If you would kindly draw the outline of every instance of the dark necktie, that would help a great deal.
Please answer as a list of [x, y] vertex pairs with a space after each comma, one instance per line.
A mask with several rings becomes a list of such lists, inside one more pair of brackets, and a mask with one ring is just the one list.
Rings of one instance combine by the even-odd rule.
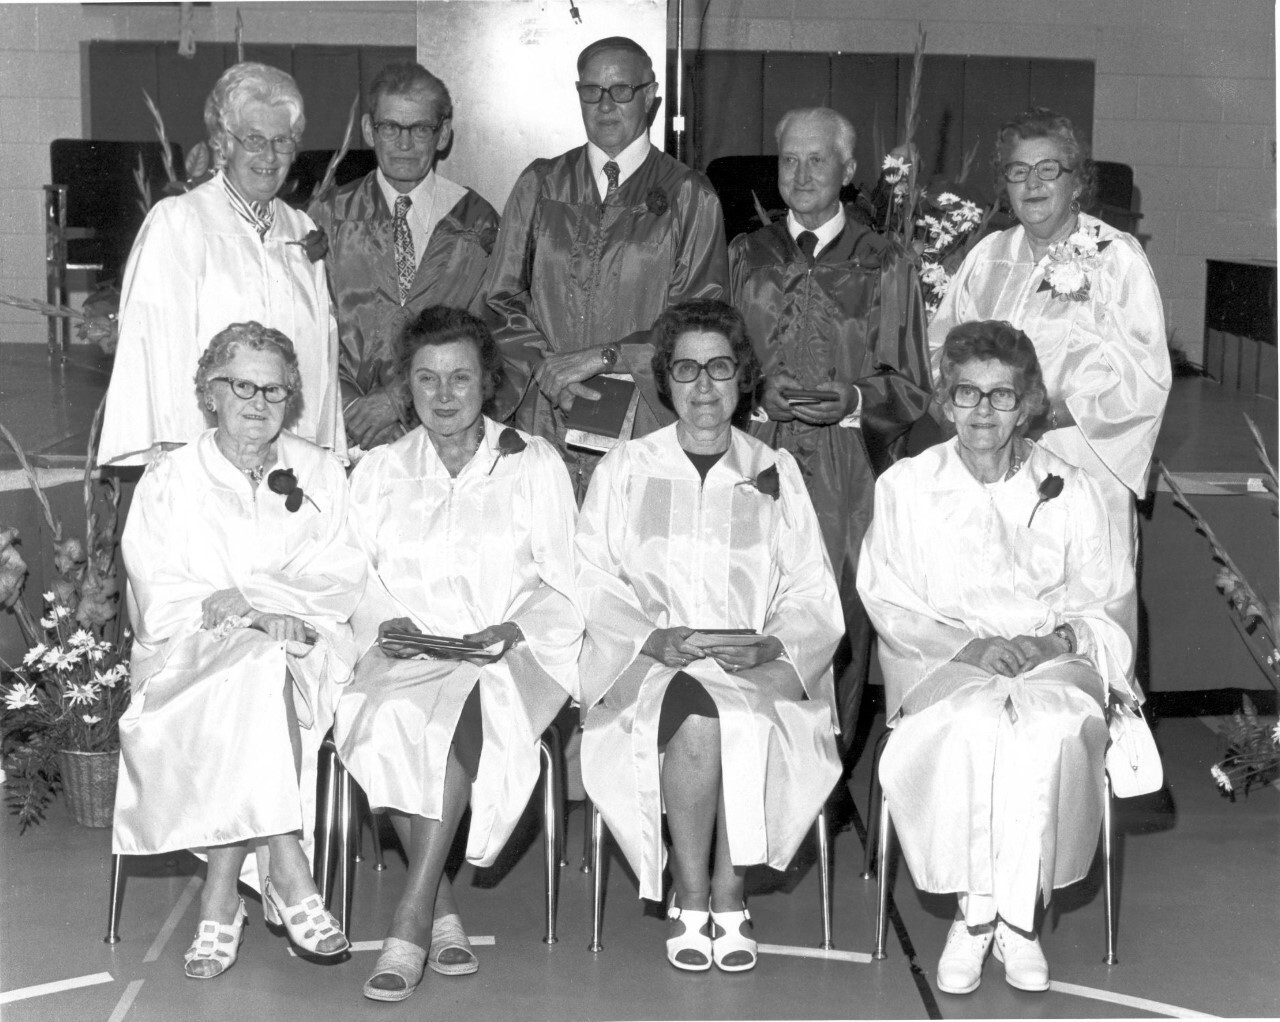
[[603, 169], [605, 175], [608, 181], [608, 185], [604, 200], [607, 204], [617, 191], [619, 186], [620, 166], [615, 162], [611, 160], [604, 164]]
[[807, 262], [811, 265], [815, 262], [815, 255], [818, 239], [814, 232], [806, 230], [801, 232], [797, 239], [798, 245]]
[[394, 214], [394, 247], [398, 280], [399, 300], [403, 306], [409, 295], [416, 269], [416, 264], [413, 241], [407, 220], [407, 212], [413, 201], [407, 196], [402, 195], [396, 198]]

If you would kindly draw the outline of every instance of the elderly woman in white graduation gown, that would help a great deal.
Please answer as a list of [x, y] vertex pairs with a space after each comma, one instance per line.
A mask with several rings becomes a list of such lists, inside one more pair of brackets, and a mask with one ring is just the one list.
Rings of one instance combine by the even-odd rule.
[[[579, 586], [588, 625], [580, 671], [586, 715], [582, 754], [585, 787], [636, 872], [642, 898], [661, 900], [664, 808], [672, 838], [672, 896], [667, 958], [677, 969], [741, 971], [755, 966], [756, 945], [743, 899], [744, 867], [759, 863], [785, 869], [839, 775], [831, 658], [843, 628], [839, 598], [813, 509], [795, 461], [731, 425], [731, 418], [758, 378], [758, 367], [738, 311], [719, 301], [696, 301], [673, 307], [661, 316], [653, 373], [678, 414], [677, 423], [607, 453], [594, 476], [578, 522]], [[713, 832], [716, 846], [714, 870], [707, 876]], [[755, 637], [694, 634], [751, 631]]]
[[364, 584], [365, 560], [346, 532], [347, 486], [343, 467], [332, 454], [281, 429], [294, 408], [300, 381], [293, 345], [284, 335], [251, 322], [232, 325], [214, 337], [199, 363], [195, 388], [218, 426], [152, 463], [138, 484], [123, 537], [130, 615], [134, 627], [133, 700], [121, 723], [121, 768], [115, 809], [113, 851], [126, 854], [154, 854], [181, 849], [204, 850], [209, 862], [196, 940], [186, 954], [188, 977], [212, 979], [234, 964], [243, 934], [245, 907], [235, 888], [238, 876], [261, 888], [267, 921], [283, 924], [298, 947], [321, 956], [341, 954], [349, 945], [317, 895], [308, 864], [315, 821], [317, 752], [332, 719], [335, 686], [347, 680], [356, 659], [348, 622]]
[[[335, 732], [341, 758], [374, 807], [387, 807], [409, 857], [408, 879], [365, 993], [371, 999], [396, 1002], [413, 994], [426, 966], [443, 975], [467, 974], [477, 969], [443, 866], [461, 816], [469, 802], [471, 817], [466, 856], [475, 865], [492, 865], [516, 825], [539, 777], [539, 737], [569, 698], [577, 696], [576, 665], [584, 625], [573, 594], [572, 545], [576, 509], [564, 464], [549, 443], [501, 426], [481, 413], [502, 379], [500, 355], [483, 322], [463, 311], [436, 305], [410, 322], [400, 340], [400, 362], [421, 426], [364, 456], [353, 475], [351, 526], [370, 563], [369, 587], [353, 621], [362, 659], [338, 706]], [[387, 632], [469, 639], [490, 649], [485, 655], [443, 654], [451, 659], [413, 659], [414, 647], [391, 642]]]
[[[1034, 344], [1048, 393], [1048, 414], [1029, 425], [1040, 446], [1088, 472], [1103, 496], [1114, 541], [1134, 569], [1139, 528], [1133, 499], [1146, 497], [1150, 461], [1168, 400], [1171, 372], [1161, 298], [1149, 262], [1136, 238], [1080, 211], [1093, 197], [1096, 173], [1087, 141], [1066, 117], [1042, 108], [1028, 111], [1003, 126], [995, 145], [996, 185], [1005, 195], [1019, 225], [984, 238], [963, 261], [930, 325], [929, 336], [936, 372], [942, 346], [951, 328], [970, 320], [1005, 320], [1024, 331]], [[1137, 641], [1137, 588], [1120, 615], [1132, 643]]]
[[874, 518], [859, 561], [858, 588], [878, 633], [889, 724], [896, 728], [881, 759], [880, 776], [907, 863], [918, 887], [936, 893], [959, 892], [959, 910], [937, 970], [939, 989], [964, 994], [976, 988], [992, 938], [1010, 984], [1024, 990], [1047, 990], [1050, 974], [1036, 935], [1037, 901], [1086, 876], [1097, 845], [1103, 800], [1103, 759], [1109, 735], [1104, 713], [1110, 696], [1131, 703], [1136, 694], [1127, 680], [1134, 652], [1118, 619], [1134, 585], [1125, 554], [1114, 546], [1097, 485], [1088, 474], [1018, 435], [1046, 400], [1034, 349], [1026, 335], [1004, 322], [975, 322], [951, 330], [941, 360], [945, 411], [958, 436], [890, 468], [877, 483]]
[[301, 242], [316, 227], [308, 216], [275, 197], [287, 179], [305, 124], [303, 99], [291, 75], [267, 65], [249, 62], [233, 65], [217, 80], [205, 104], [204, 118], [219, 173], [186, 194], [162, 199], [150, 211], [135, 241], [123, 277], [120, 313], [120, 338], [110, 382], [98, 456], [101, 464], [145, 465], [160, 450], [192, 442], [206, 427], [190, 389], [190, 371], [214, 334], [230, 322], [257, 321], [282, 332], [294, 342], [302, 385], [293, 433], [346, 456], [337, 379], [337, 333], [324, 272], [315, 249]]

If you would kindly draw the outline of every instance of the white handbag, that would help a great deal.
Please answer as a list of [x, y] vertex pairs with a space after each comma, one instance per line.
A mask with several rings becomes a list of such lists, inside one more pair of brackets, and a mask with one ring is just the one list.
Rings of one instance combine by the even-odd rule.
[[1114, 796], [1123, 798], [1147, 794], [1159, 790], [1163, 784], [1163, 773], [1160, 755], [1148, 724], [1139, 706], [1130, 707], [1123, 704], [1112, 705], [1109, 719], [1110, 743], [1105, 754], [1105, 764]]

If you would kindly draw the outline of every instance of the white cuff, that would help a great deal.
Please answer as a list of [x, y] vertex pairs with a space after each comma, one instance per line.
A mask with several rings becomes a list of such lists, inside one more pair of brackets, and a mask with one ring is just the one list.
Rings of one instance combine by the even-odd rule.
[[854, 410], [841, 419], [837, 425], [841, 428], [860, 428], [861, 424], [862, 395], [860, 389], [854, 384], [854, 389], [857, 396], [857, 401]]

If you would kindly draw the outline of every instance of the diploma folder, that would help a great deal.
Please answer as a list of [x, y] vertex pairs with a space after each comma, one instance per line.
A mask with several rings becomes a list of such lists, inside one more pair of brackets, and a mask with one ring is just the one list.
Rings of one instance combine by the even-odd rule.
[[484, 657], [493, 655], [491, 648], [475, 641], [441, 636], [427, 635], [420, 633], [389, 630], [379, 639], [379, 645], [388, 642], [411, 649], [432, 659], [461, 659], [465, 657]]
[[615, 374], [602, 374], [584, 381], [583, 385], [600, 393], [600, 399], [595, 401], [575, 396], [572, 408], [562, 416], [568, 445], [598, 452], [606, 452], [631, 437], [639, 398], [639, 391], [632, 377]]
[[702, 648], [717, 646], [745, 646], [758, 644], [762, 638], [754, 629], [714, 629], [706, 628], [697, 630], [686, 639], [689, 644]]

